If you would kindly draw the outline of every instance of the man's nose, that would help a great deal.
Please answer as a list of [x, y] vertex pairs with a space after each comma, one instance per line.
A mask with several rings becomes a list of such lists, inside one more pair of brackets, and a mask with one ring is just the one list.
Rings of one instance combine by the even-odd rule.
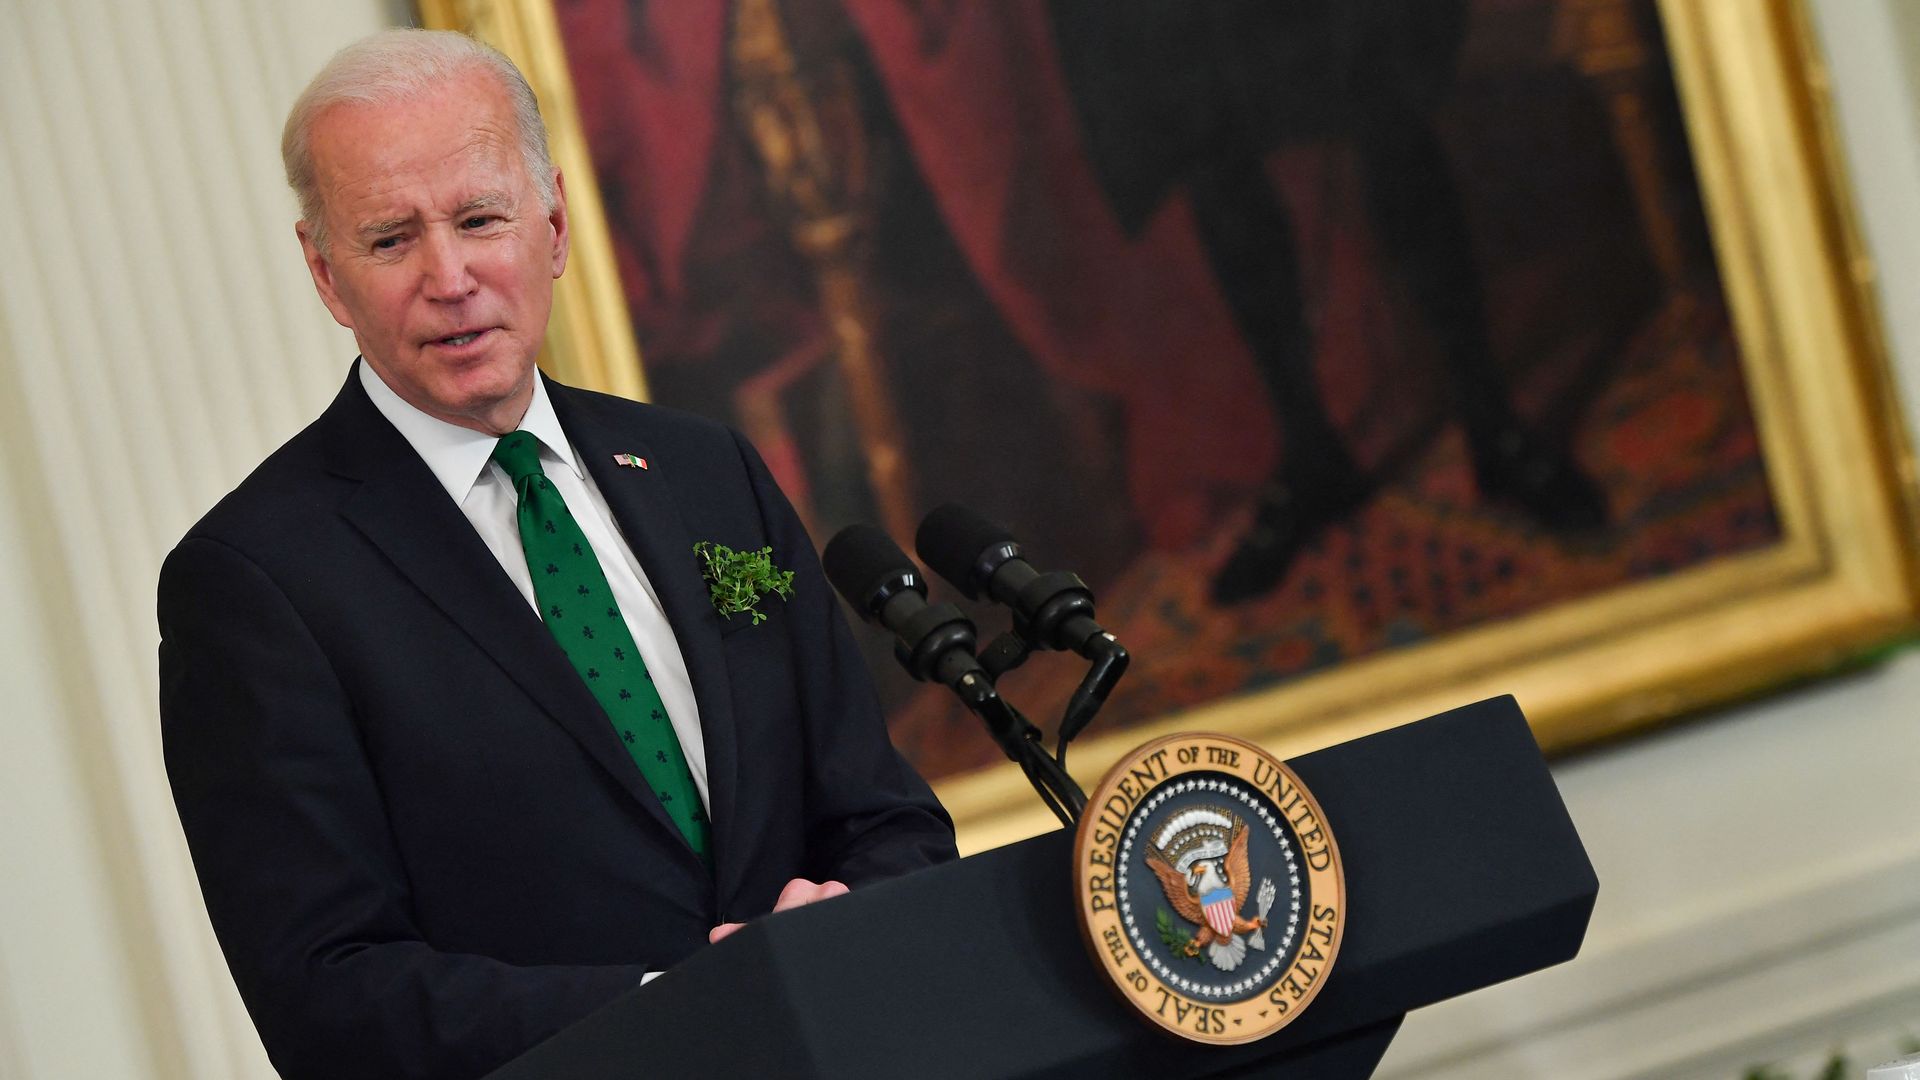
[[438, 230], [429, 230], [421, 247], [422, 263], [423, 289], [428, 298], [443, 301], [456, 301], [465, 298], [474, 291], [476, 284], [458, 236]]

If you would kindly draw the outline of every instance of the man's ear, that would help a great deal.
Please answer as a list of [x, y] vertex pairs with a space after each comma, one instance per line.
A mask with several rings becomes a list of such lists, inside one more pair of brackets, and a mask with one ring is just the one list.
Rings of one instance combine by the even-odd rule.
[[306, 222], [300, 221], [295, 223], [295, 231], [301, 245], [304, 259], [320, 298], [338, 324], [350, 330], [354, 329], [349, 310], [339, 295], [333, 277], [330, 261], [314, 242]]
[[562, 275], [567, 263], [570, 246], [570, 235], [563, 174], [556, 168], [554, 175], [554, 208], [546, 218], [553, 231], [552, 276], [557, 279]]

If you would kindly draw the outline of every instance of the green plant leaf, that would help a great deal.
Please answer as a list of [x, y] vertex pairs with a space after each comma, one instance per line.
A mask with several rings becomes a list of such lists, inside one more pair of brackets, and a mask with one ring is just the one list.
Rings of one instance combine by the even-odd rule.
[[771, 561], [771, 547], [764, 547], [756, 551], [739, 551], [707, 540], [694, 544], [694, 552], [700, 560], [703, 578], [707, 581], [711, 600], [718, 611], [728, 617], [737, 614], [749, 614], [756, 625], [768, 617], [756, 607], [768, 593], [791, 598], [794, 572], [779, 570]]

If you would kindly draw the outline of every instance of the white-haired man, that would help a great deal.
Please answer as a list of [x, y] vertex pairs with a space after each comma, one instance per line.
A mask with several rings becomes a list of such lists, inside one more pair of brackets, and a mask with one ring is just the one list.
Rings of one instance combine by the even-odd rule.
[[[569, 243], [565, 196], [527, 84], [502, 56], [459, 35], [395, 30], [348, 47], [317, 76], [290, 114], [282, 151], [303, 215], [296, 230], [318, 293], [362, 353], [335, 402], [198, 523], [167, 559], [160, 585], [162, 716], [169, 775], [211, 917], [235, 979], [277, 1068], [287, 1077], [477, 1076], [752, 916], [953, 857], [951, 825], [927, 787], [889, 745], [870, 687], [802, 529], [751, 447], [707, 420], [550, 384], [533, 368]], [[754, 617], [716, 611], [695, 545], [772, 551]]]

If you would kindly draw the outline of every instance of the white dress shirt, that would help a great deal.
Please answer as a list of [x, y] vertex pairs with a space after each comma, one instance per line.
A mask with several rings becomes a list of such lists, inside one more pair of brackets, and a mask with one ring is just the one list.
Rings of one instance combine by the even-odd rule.
[[[536, 376], [532, 401], [518, 427], [538, 439], [542, 469], [560, 493], [591, 546], [667, 712], [703, 804], [711, 811], [706, 763], [698, 710], [684, 659], [654, 589], [623, 539], [605, 500], [590, 474], [583, 469], [554, 412], [541, 377]], [[490, 458], [498, 438], [434, 418], [401, 399], [363, 359], [359, 365], [360, 381], [375, 406], [413, 447], [472, 525], [500, 565], [536, 613], [540, 612], [517, 526], [517, 496], [509, 476]]]

